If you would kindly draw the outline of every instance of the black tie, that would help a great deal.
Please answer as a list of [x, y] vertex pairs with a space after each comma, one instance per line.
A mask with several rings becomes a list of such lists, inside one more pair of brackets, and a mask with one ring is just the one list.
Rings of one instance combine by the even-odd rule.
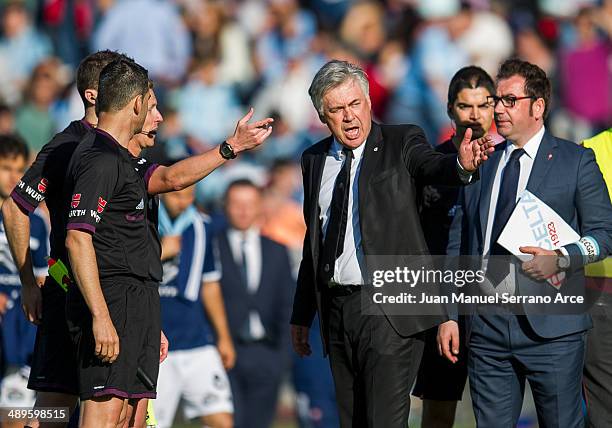
[[341, 169], [336, 178], [330, 206], [330, 215], [326, 234], [319, 259], [319, 276], [323, 284], [328, 284], [334, 273], [335, 260], [342, 254], [344, 245], [348, 214], [348, 206], [350, 187], [350, 176], [352, 160], [354, 156], [353, 151], [345, 147], [342, 151], [345, 159]]
[[[516, 199], [518, 183], [520, 175], [520, 157], [526, 152], [522, 149], [515, 149], [511, 154], [509, 159], [503, 170], [503, 174], [498, 196], [491, 236], [490, 247], [490, 255], [495, 256], [511, 255], [507, 250], [497, 243], [497, 241], [510, 217], [516, 204]], [[489, 261], [488, 274], [497, 284], [508, 275], [510, 259], [499, 258]]]

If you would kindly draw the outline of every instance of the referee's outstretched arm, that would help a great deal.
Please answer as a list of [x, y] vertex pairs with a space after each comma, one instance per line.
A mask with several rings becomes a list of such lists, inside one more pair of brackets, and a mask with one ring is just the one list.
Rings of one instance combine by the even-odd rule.
[[[149, 194], [153, 195], [173, 191], [181, 190], [192, 185], [208, 175], [232, 157], [223, 157], [220, 149], [214, 148], [208, 151], [181, 161], [169, 167], [161, 166], [155, 169], [148, 182], [147, 189]], [[250, 108], [246, 115], [238, 121], [234, 134], [226, 140], [223, 145], [228, 145], [234, 156], [241, 152], [255, 148], [262, 144], [272, 134], [272, 117], [251, 123], [248, 122], [253, 117], [254, 109]]]

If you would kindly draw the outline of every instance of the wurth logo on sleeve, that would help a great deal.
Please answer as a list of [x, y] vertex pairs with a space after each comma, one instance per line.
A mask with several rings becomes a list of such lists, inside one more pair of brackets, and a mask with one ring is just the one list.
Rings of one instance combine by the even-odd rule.
[[76, 193], [78, 194], [73, 194], [71, 203], [71, 207], [74, 209], [75, 209], [79, 206], [81, 198], [81, 193]]
[[101, 214], [104, 210], [108, 202], [101, 197], [99, 197], [98, 200], [97, 212]]

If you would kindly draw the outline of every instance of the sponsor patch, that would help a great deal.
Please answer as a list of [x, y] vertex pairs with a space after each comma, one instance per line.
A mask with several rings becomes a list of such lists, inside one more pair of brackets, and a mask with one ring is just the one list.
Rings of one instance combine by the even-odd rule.
[[48, 181], [46, 178], [42, 178], [39, 183], [37, 187], [39, 192], [42, 194], [45, 194], [48, 185]]
[[97, 212], [101, 214], [104, 210], [108, 202], [101, 197], [99, 197], [98, 200]]
[[78, 194], [73, 194], [71, 203], [71, 207], [74, 209], [75, 209], [79, 206], [82, 194], [80, 193], [76, 193]]

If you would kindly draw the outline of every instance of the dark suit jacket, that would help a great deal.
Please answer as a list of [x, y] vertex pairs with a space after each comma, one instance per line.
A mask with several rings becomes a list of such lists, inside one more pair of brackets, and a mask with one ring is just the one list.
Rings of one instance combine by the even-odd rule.
[[[427, 141], [421, 129], [413, 125], [379, 125], [374, 122], [366, 142], [358, 182], [360, 228], [362, 239], [362, 247], [365, 255], [419, 255], [428, 254], [427, 246], [422, 232], [416, 199], [417, 195], [416, 181], [426, 184], [462, 184], [457, 171], [457, 157], [453, 155], [443, 155], [434, 151]], [[325, 160], [333, 139], [331, 135], [305, 151], [302, 157], [302, 166], [304, 189], [304, 216], [307, 227], [293, 308], [291, 323], [309, 327], [318, 309], [320, 315], [322, 336], [325, 347], [327, 342], [326, 316], [323, 299], [317, 280], [317, 267], [321, 241], [319, 194]], [[391, 325], [401, 336], [409, 336], [425, 330], [446, 320], [442, 312], [436, 316], [387, 316]]]
[[235, 342], [237, 341], [237, 334], [245, 324], [250, 310], [254, 309], [258, 312], [265, 330], [269, 343], [283, 352], [288, 352], [290, 335], [288, 326], [291, 307], [291, 299], [294, 289], [294, 283], [287, 249], [282, 245], [265, 237], [261, 236], [261, 278], [259, 286], [255, 294], [251, 296], [248, 292], [240, 273], [240, 269], [235, 262], [227, 236], [227, 231], [223, 230], [218, 236], [219, 254], [222, 270], [221, 286], [228, 320], [229, 328]]
[[[568, 141], [557, 138], [546, 132], [539, 147], [527, 185], [527, 189], [558, 213], [580, 236], [589, 236], [595, 239], [599, 245], [601, 258], [609, 255], [612, 250], [612, 209], [606, 187], [592, 151]], [[453, 221], [448, 254], [482, 255], [483, 250], [493, 182], [498, 165], [507, 142], [496, 145], [496, 150], [480, 170], [480, 181], [461, 190], [459, 208]], [[575, 315], [536, 315], [537, 307], [524, 307], [530, 325], [539, 336], [546, 338], [558, 337], [590, 328], [591, 322], [589, 314]], [[531, 280], [518, 271], [517, 276], [517, 290], [520, 295], [548, 294], [554, 293], [554, 289], [546, 283]], [[572, 261], [570, 278], [580, 278], [583, 268], [579, 248], [574, 244], [566, 246]]]

